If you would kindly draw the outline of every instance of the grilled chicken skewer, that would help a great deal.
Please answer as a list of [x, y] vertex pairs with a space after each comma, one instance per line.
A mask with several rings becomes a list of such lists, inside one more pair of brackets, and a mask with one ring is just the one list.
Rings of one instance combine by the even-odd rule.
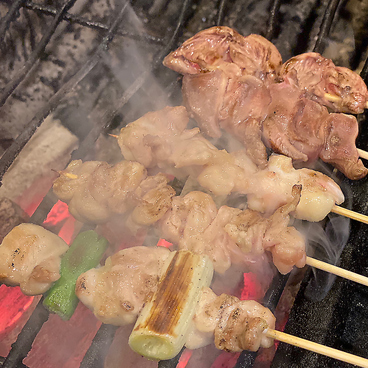
[[[119, 324], [128, 323], [139, 315], [129, 340], [131, 348], [147, 358], [159, 360], [173, 358], [180, 351], [184, 344], [192, 350], [210, 344], [213, 340], [217, 348], [233, 352], [245, 350], [257, 351], [261, 347], [271, 347], [275, 338], [358, 366], [367, 367], [368, 360], [279, 332], [274, 330], [275, 318], [269, 309], [252, 300], [240, 300], [235, 297], [223, 294], [218, 296], [206, 286], [210, 284], [213, 270], [208, 258], [183, 251], [170, 253], [167, 249], [163, 248], [157, 261], [151, 258], [148, 262], [142, 262], [142, 257], [138, 257], [140, 264], [137, 269], [135, 260], [129, 257], [125, 259], [125, 270], [129, 270], [129, 275], [125, 274], [120, 278], [124, 282], [126, 295], [141, 296], [140, 301], [133, 304], [115, 288], [115, 292], [125, 301], [118, 304], [111, 301], [112, 289], [104, 293], [99, 279], [94, 276], [99, 270], [92, 270], [80, 276], [77, 282], [77, 294], [82, 300], [91, 302], [88, 306], [96, 312], [105, 313], [104, 319], [107, 315], [115, 322], [117, 315], [132, 312], [128, 318], [123, 318]], [[133, 284], [140, 280], [139, 271], [141, 275], [149, 273], [157, 283], [149, 283], [150, 289], [136, 289]], [[116, 306], [112, 309], [93, 306], [96, 299]], [[135, 248], [129, 248], [118, 253], [121, 261], [126, 254]], [[149, 248], [153, 252], [157, 252], [157, 248]], [[116, 269], [110, 273], [117, 274]]]
[[163, 172], [172, 174], [178, 177], [185, 177], [189, 175], [197, 179], [201, 186], [209, 190], [216, 195], [227, 195], [233, 192], [247, 194], [248, 200], [248, 207], [266, 214], [271, 214], [279, 207], [291, 200], [292, 186], [300, 183], [303, 187], [300, 202], [294, 215], [298, 218], [310, 221], [320, 221], [329, 213], [334, 205], [341, 203], [345, 200], [341, 190], [335, 182], [327, 176], [315, 171], [307, 169], [294, 170], [291, 159], [283, 156], [271, 156], [266, 168], [260, 171], [243, 151], [231, 153], [218, 149], [202, 136], [197, 128], [190, 130], [186, 129], [189, 120], [188, 115], [184, 107], [166, 107], [165, 109], [147, 114], [123, 128], [118, 138], [118, 143], [125, 158], [129, 160], [136, 160], [149, 169], [158, 169]]
[[[134, 232], [151, 225], [155, 225], [159, 229], [161, 236], [174, 243], [181, 249], [188, 249], [201, 254], [208, 254], [214, 263], [216, 271], [222, 273], [228, 269], [233, 262], [249, 266], [256, 262], [268, 262], [266, 255], [270, 251], [274, 263], [280, 272], [287, 273], [295, 266], [304, 267], [306, 258], [304, 238], [292, 227], [288, 227], [290, 219], [289, 213], [294, 213], [300, 204], [301, 187], [295, 186], [291, 194], [291, 199], [280, 207], [270, 216], [263, 216], [256, 211], [249, 209], [243, 211], [225, 206], [218, 210], [210, 195], [200, 192], [192, 192], [183, 197], [174, 197], [174, 191], [167, 183], [167, 178], [161, 174], [151, 177], [144, 177], [141, 183], [135, 182], [135, 191], [125, 191], [120, 203], [116, 195], [114, 204], [115, 208], [123, 208], [128, 227]], [[86, 175], [81, 162], [72, 162], [70, 166], [72, 175], [76, 175], [78, 179], [62, 174], [55, 183], [54, 188], [56, 194], [61, 193], [66, 197], [73, 199], [82, 190], [83, 196], [74, 203], [82, 202], [84, 209], [93, 207], [88, 204], [87, 188], [92, 187], [104, 201], [98, 202], [97, 211], [91, 214], [91, 220], [97, 218], [99, 206], [106, 206], [110, 197], [104, 192], [104, 188], [110, 188], [109, 177], [97, 176], [100, 181], [94, 181], [93, 172]], [[77, 217], [81, 212], [78, 208], [71, 206], [70, 212]], [[116, 175], [117, 171], [115, 167], [108, 169], [104, 163], [104, 173], [111, 169]], [[129, 162], [126, 167], [140, 167], [139, 164]], [[122, 179], [115, 175], [113, 183], [119, 183]], [[97, 162], [88, 163], [88, 168], [92, 166], [99, 167]], [[92, 196], [92, 203], [96, 205], [96, 196]], [[98, 183], [103, 183], [102, 187], [98, 187]], [[70, 173], [68, 168], [64, 173]], [[72, 171], [77, 167], [79, 171]], [[90, 214], [84, 210], [84, 214]]]
[[276, 152], [287, 155], [297, 162], [314, 162], [319, 156], [324, 162], [331, 163], [351, 179], [359, 179], [367, 175], [368, 171], [362, 164], [355, 146], [355, 140], [358, 133], [358, 124], [355, 117], [342, 114], [329, 114], [325, 105], [334, 111], [355, 113], [363, 111], [368, 99], [368, 92], [364, 81], [355, 73], [345, 68], [336, 67], [331, 61], [315, 53], [302, 54], [289, 60], [281, 68], [281, 57], [274, 45], [260, 36], [252, 35], [244, 37], [228, 27], [213, 27], [198, 33], [165, 58], [163, 64], [183, 75], [183, 100], [190, 114], [198, 123], [206, 134], [213, 137], [221, 137], [221, 129], [228, 131], [243, 143], [248, 154], [257, 165], [263, 169], [266, 165], [266, 145]]

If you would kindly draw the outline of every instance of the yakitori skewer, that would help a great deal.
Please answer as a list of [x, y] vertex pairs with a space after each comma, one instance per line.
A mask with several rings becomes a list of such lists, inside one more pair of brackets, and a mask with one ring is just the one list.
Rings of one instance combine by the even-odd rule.
[[368, 359], [348, 353], [307, 340], [272, 329], [267, 329], [264, 333], [269, 337], [304, 349], [342, 361], [351, 364], [361, 367], [368, 368]]
[[368, 152], [365, 151], [360, 149], [357, 149], [358, 152], [360, 157], [364, 159], [368, 160]]
[[318, 268], [319, 269], [336, 275], [349, 280], [359, 283], [363, 285], [368, 286], [368, 277], [358, 274], [333, 265], [327, 263], [307, 256], [306, 260], [306, 264], [312, 267]]
[[344, 216], [363, 223], [368, 224], [368, 216], [366, 215], [361, 214], [351, 210], [335, 205], [332, 209], [331, 212]]

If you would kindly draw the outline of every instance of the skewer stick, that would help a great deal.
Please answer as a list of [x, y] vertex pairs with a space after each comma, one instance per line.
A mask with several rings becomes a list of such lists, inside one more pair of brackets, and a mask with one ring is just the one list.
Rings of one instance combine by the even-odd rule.
[[361, 222], [367, 224], [368, 224], [368, 216], [358, 213], [336, 205], [335, 204], [331, 210], [331, 212], [350, 218]]
[[108, 135], [117, 139], [119, 136], [117, 135], [111, 134], [109, 133]]
[[364, 159], [368, 160], [368, 152], [365, 151], [360, 149], [357, 149], [359, 156]]
[[307, 256], [306, 259], [306, 264], [308, 265], [319, 269], [336, 275], [355, 282], [359, 283], [363, 285], [368, 286], [368, 277], [358, 274], [355, 273], [344, 269], [313, 258]]
[[328, 93], [325, 93], [324, 96], [325, 99], [331, 102], [338, 102], [342, 100], [341, 97]]
[[71, 179], [78, 179], [78, 175], [77, 175], [70, 173], [61, 171], [57, 172], [61, 175], [62, 175]]
[[361, 367], [368, 368], [368, 359], [367, 359], [329, 347], [297, 337], [272, 329], [269, 329], [264, 332], [266, 336], [307, 350], [311, 351], [345, 362]]
[[368, 100], [365, 104], [365, 108], [367, 108], [368, 110]]

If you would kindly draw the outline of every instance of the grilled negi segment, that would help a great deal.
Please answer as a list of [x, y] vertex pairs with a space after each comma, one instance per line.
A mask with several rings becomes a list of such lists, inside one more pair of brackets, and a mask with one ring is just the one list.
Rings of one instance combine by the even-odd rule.
[[171, 204], [171, 198], [175, 193], [174, 189], [167, 185], [167, 179], [162, 173], [152, 177], [147, 177], [146, 169], [139, 162], [123, 161], [112, 166], [105, 162], [91, 161], [83, 163], [80, 159], [71, 162], [66, 169], [60, 172], [60, 177], [53, 183], [53, 190], [59, 199], [68, 203], [70, 213], [81, 222], [104, 223], [113, 216], [131, 213], [131, 218], [127, 221], [134, 227], [156, 221], [164, 214]]
[[261, 347], [268, 348], [273, 345], [273, 340], [267, 337], [263, 333], [264, 330], [269, 328], [274, 329], [276, 319], [269, 309], [252, 300], [244, 300], [242, 301], [235, 297], [224, 294], [217, 296], [210, 288], [204, 288], [202, 295], [194, 317], [194, 325], [192, 330], [188, 337], [186, 344], [188, 348], [193, 349], [208, 345], [214, 341], [217, 348], [231, 352], [239, 352], [243, 350], [257, 351]]
[[61, 238], [47, 230], [37, 225], [25, 223], [19, 225], [12, 229], [4, 239], [0, 246], [0, 282], [10, 286], [15, 286], [19, 285], [23, 293], [27, 295], [34, 295], [41, 294], [48, 290], [52, 285], [60, 276], [59, 270], [60, 268], [61, 256], [68, 250], [68, 246]]
[[207, 256], [201, 256], [188, 251], [178, 251], [171, 254], [171, 260], [163, 272], [156, 291], [148, 302], [146, 302], [137, 320], [129, 339], [129, 344], [132, 349], [138, 353], [150, 359], [159, 360], [165, 360], [173, 358], [179, 353], [185, 343], [200, 296], [202, 288], [207, 287], [211, 284], [213, 273], [213, 267], [211, 262]]
[[[338, 185], [331, 179], [325, 175], [308, 169], [294, 169], [290, 158], [272, 154], [264, 170], [259, 170], [251, 161], [244, 151], [229, 153], [225, 150], [219, 150], [202, 136], [197, 128], [189, 130], [185, 129], [189, 119], [183, 106], [166, 108], [155, 112], [150, 112], [122, 129], [118, 139], [122, 152], [126, 159], [135, 159], [150, 168], [157, 167], [170, 173], [183, 177], [190, 175], [198, 180], [199, 184], [216, 195], [226, 195], [236, 192], [248, 195], [249, 208], [271, 215], [276, 209], [292, 200], [292, 187], [296, 184], [302, 184], [301, 199], [295, 213], [296, 217], [313, 221], [320, 221], [328, 214], [335, 203], [339, 204], [344, 201], [344, 197]], [[158, 154], [162, 148], [166, 155]], [[155, 147], [159, 144], [160, 150]], [[345, 155], [341, 155], [342, 161]]]
[[78, 278], [76, 286], [76, 294], [82, 303], [92, 310], [96, 317], [100, 320], [105, 323], [116, 325], [123, 325], [131, 323], [135, 321], [143, 305], [152, 295], [155, 291], [160, 277], [162, 268], [170, 252], [167, 248], [161, 247], [148, 247], [141, 246], [124, 249], [120, 251], [107, 259], [104, 266], [96, 269], [92, 269], [84, 273]]
[[306, 93], [307, 97], [324, 105], [336, 112], [345, 112], [355, 114], [364, 112], [368, 98], [367, 86], [359, 75], [347, 68], [335, 66], [331, 60], [325, 58], [319, 54], [311, 52], [302, 54], [289, 59], [282, 67], [280, 75], [283, 79], [296, 86]]

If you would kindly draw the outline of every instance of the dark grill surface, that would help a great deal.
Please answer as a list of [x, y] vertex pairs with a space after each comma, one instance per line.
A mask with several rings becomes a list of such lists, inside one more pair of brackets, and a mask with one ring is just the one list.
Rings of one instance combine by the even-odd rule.
[[[228, 25], [244, 35], [255, 33], [262, 34], [275, 43], [285, 60], [298, 53], [314, 50], [332, 58], [336, 64], [353, 68], [362, 67], [362, 77], [367, 77], [368, 66], [362, 62], [366, 54], [367, 39], [365, 28], [368, 18], [368, 6], [362, 1], [273, 0], [231, 1], [222, 0], [174, 1], [167, 0], [95, 1], [53, 1], [0, 0], [0, 50], [3, 58], [0, 67], [0, 109], [4, 124], [0, 129], [0, 148], [6, 150], [0, 159], [0, 179], [48, 114], [52, 111], [80, 140], [79, 148], [72, 153], [72, 158], [90, 159], [95, 157], [94, 145], [97, 139], [152, 110], [171, 104], [181, 104], [180, 81], [177, 75], [161, 65], [163, 57], [186, 39], [202, 29], [215, 25]], [[338, 278], [323, 300], [318, 302], [323, 292], [315, 291], [314, 298], [305, 296], [311, 294], [313, 274], [307, 271], [284, 332], [286, 332], [368, 358], [368, 289]], [[0, 367], [23, 367], [22, 362], [48, 315], [40, 302]], [[367, 225], [352, 223], [350, 237], [341, 258], [341, 267], [368, 276], [368, 253], [366, 247]], [[348, 367], [349, 365], [280, 343], [271, 367]], [[103, 325], [98, 332], [82, 363], [82, 367], [102, 367], [106, 352], [113, 339], [116, 327]], [[367, 214], [367, 178], [355, 183], [340, 179], [352, 190], [349, 195], [353, 210]], [[278, 275], [275, 279], [263, 302], [272, 310], [276, 308], [288, 277]], [[35, 223], [41, 223], [54, 203], [47, 195], [30, 220]], [[253, 367], [256, 353], [242, 352], [236, 365], [237, 368]], [[357, 147], [367, 150], [368, 130], [365, 126], [366, 116], [360, 116], [361, 129]], [[177, 359], [157, 363], [160, 368], [176, 367]], [[13, 111], [25, 111], [17, 115]], [[20, 119], [18, 126], [13, 123]]]

